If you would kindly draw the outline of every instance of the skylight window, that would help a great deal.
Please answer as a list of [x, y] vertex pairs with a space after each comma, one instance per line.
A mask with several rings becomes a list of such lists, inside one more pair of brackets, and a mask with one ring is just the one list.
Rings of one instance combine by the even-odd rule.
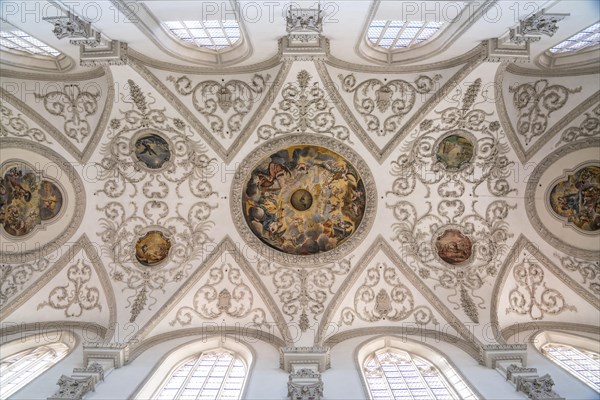
[[370, 25], [367, 32], [367, 37], [372, 44], [387, 49], [401, 49], [420, 44], [434, 36], [442, 27], [445, 22], [440, 22], [432, 21], [428, 22], [420, 21], [395, 21], [373, 20]]
[[21, 51], [36, 55], [40, 55], [53, 57], [57, 57], [62, 54], [57, 50], [24, 32], [20, 30], [4, 31], [3, 29], [0, 33], [0, 46], [10, 49]]
[[238, 22], [234, 20], [227, 20], [223, 21], [213, 20], [205, 21], [167, 21], [163, 23], [173, 34], [183, 41], [197, 46], [203, 48], [218, 50], [224, 49], [233, 45], [241, 38], [241, 31]]
[[599, 22], [583, 30], [560, 43], [550, 49], [550, 53], [564, 53], [577, 51], [584, 48], [600, 44], [600, 22]]

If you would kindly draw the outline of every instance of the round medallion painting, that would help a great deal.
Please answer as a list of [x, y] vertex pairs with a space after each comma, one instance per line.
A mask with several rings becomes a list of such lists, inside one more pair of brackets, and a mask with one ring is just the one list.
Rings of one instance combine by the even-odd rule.
[[472, 244], [470, 239], [458, 230], [454, 229], [449, 229], [444, 231], [441, 235], [437, 237], [435, 244], [438, 256], [447, 263], [454, 265], [462, 263], [466, 261], [471, 257], [472, 251]]
[[169, 161], [171, 155], [167, 141], [161, 137], [155, 134], [148, 134], [141, 137], [135, 141], [135, 147], [134, 151], [136, 158], [140, 161], [147, 167], [151, 169], [159, 169], [163, 166], [165, 162]]
[[159, 263], [167, 257], [171, 246], [170, 240], [164, 236], [162, 232], [158, 231], [150, 231], [138, 240], [135, 246], [135, 254], [136, 258], [142, 265], [151, 266]]
[[337, 153], [322, 147], [311, 145], [296, 145], [281, 150], [264, 159], [253, 169], [242, 196], [243, 211], [247, 224], [255, 235], [264, 243], [287, 254], [302, 255], [309, 255], [332, 250], [348, 239], [357, 229], [363, 217], [366, 199], [363, 181], [354, 166]]
[[447, 169], [454, 170], [459, 169], [462, 165], [471, 161], [473, 154], [473, 145], [470, 140], [460, 135], [450, 135], [442, 140], [439, 144], [436, 153], [436, 157], [438, 161], [444, 164]]

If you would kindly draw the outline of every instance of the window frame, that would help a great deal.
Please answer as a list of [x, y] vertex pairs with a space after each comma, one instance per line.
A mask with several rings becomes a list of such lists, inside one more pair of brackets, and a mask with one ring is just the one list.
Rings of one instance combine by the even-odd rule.
[[235, 341], [234, 339], [226, 340], [222, 340], [218, 337], [199, 340], [198, 339], [185, 343], [170, 351], [157, 362], [154, 368], [150, 371], [145, 379], [131, 397], [131, 399], [144, 400], [155, 399], [159, 392], [175, 371], [191, 359], [195, 357], [199, 357], [202, 353], [207, 352], [222, 350], [232, 353], [243, 363], [246, 369], [246, 373], [240, 394], [241, 399], [245, 398], [245, 394], [252, 371], [253, 364], [255, 359], [254, 350], [249, 347], [244, 343]]
[[461, 399], [479, 399], [483, 398], [481, 395], [459, 370], [449, 359], [445, 354], [425, 344], [405, 338], [399, 338], [391, 336], [386, 336], [369, 340], [360, 345], [357, 349], [355, 358], [365, 393], [368, 399], [373, 399], [364, 371], [365, 363], [373, 356], [384, 351], [393, 350], [397, 350], [408, 353], [413, 358], [418, 358], [423, 360], [436, 368], [440, 375], [449, 386], [450, 390], [454, 393]]
[[598, 393], [600, 393], [600, 391], [590, 383], [576, 374], [576, 372], [565, 366], [545, 353], [544, 346], [548, 344], [552, 344], [570, 347], [576, 350], [592, 352], [596, 354], [600, 354], [600, 342], [591, 338], [560, 331], [543, 331], [533, 336], [532, 340], [536, 349], [543, 357], [579, 381]]
[[[7, 395], [2, 393], [5, 398], [13, 396], [34, 381], [50, 371], [61, 362], [70, 356], [73, 351], [79, 344], [79, 338], [69, 331], [65, 331], [60, 330], [56, 331], [46, 331], [39, 333], [35, 333], [22, 338], [15, 339], [2, 345], [2, 356], [0, 363], [5, 360], [23, 352], [30, 351], [24, 356], [29, 356], [40, 348], [55, 344], [61, 344], [67, 347], [66, 353], [50, 364], [46, 366], [39, 371], [34, 372], [29, 378], [21, 383]], [[50, 342], [43, 341], [53, 339], [55, 334], [58, 337]]]
[[[161, 27], [174, 39], [181, 42], [182, 45], [195, 49], [199, 49], [203, 51], [211, 51], [217, 53], [223, 53], [235, 50], [237, 47], [241, 46], [244, 40], [242, 27], [238, 20], [233, 21], [237, 24], [236, 30], [237, 28], [239, 35], [235, 41], [232, 43], [225, 29], [232, 29], [223, 24], [234, 20], [177, 20], [161, 21]], [[201, 29], [207, 34], [207, 38], [214, 44], [211, 46], [206, 46], [200, 45], [195, 42], [196, 37], [191, 35], [190, 29]], [[225, 39], [230, 43], [224, 47], [218, 48], [215, 47], [214, 38], [209, 31], [211, 29], [220, 29], [226, 35]], [[182, 30], [186, 30], [192, 39], [191, 43], [179, 37], [168, 25], [170, 23], [178, 23], [182, 25]], [[194, 28], [189, 28], [185, 23], [188, 22], [198, 22], [202, 27]], [[215, 21], [219, 23], [219, 27], [209, 27], [205, 26], [205, 22]]]

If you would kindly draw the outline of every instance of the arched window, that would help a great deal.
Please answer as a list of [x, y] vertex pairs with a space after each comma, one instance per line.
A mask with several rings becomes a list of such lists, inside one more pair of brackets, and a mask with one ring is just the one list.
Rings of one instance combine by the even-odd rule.
[[5, 399], [10, 396], [64, 358], [69, 353], [76, 343], [75, 337], [65, 332], [51, 332], [43, 339], [55, 339], [48, 335], [58, 335], [58, 340], [48, 340], [50, 343], [40, 345], [40, 336], [31, 336], [24, 340], [16, 340], [7, 344], [2, 346], [2, 359], [0, 359], [0, 374], [2, 383], [0, 386], [0, 398]]
[[391, 21], [375, 20], [370, 23], [367, 33], [367, 37], [372, 44], [387, 49], [401, 49], [411, 47], [422, 43], [431, 38], [440, 31], [445, 22], [428, 21], [403, 21], [397, 20]]
[[222, 349], [216, 349], [204, 352], [185, 361], [166, 379], [153, 398], [164, 400], [195, 399], [240, 399], [247, 371], [243, 361], [232, 352]]
[[478, 398], [461, 377], [445, 358], [427, 347], [411, 342], [403, 342], [394, 338], [380, 338], [362, 347], [358, 354], [359, 360], [366, 386], [371, 399], [475, 399]]
[[595, 390], [600, 393], [600, 358], [598, 341], [590, 338], [564, 332], [554, 331], [543, 331], [535, 336], [533, 343], [542, 354], [574, 376]]
[[141, 400], [156, 399], [160, 400], [215, 399], [243, 399], [244, 390], [254, 357], [252, 351], [240, 342], [232, 341], [222, 341], [218, 338], [212, 338], [201, 341], [193, 341], [183, 345], [174, 350], [160, 360], [153, 371], [132, 398]]

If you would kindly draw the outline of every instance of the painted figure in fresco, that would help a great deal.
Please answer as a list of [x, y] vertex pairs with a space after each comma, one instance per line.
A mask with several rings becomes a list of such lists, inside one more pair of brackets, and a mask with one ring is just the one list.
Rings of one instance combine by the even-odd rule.
[[151, 266], [158, 263], [166, 258], [171, 246], [170, 240], [164, 237], [161, 231], [151, 231], [137, 241], [135, 248], [135, 256], [140, 263], [147, 266]]
[[246, 186], [246, 190], [243, 197], [245, 217], [250, 228], [263, 242], [279, 250], [292, 254], [306, 255], [331, 250], [343, 242], [355, 231], [363, 216], [366, 198], [363, 184], [356, 170], [340, 156], [324, 148], [306, 145], [287, 148], [272, 155], [255, 168]]
[[470, 140], [460, 135], [452, 135], [443, 139], [440, 143], [436, 152], [436, 156], [437, 160], [445, 165], [447, 169], [459, 169], [464, 164], [470, 161], [473, 156], [473, 146]]
[[26, 235], [31, 232], [44, 221], [54, 218], [59, 212], [62, 206], [63, 198], [59, 188], [49, 181], [40, 179], [35, 172], [24, 165], [8, 169], [0, 182], [0, 220], [6, 233], [17, 237]]
[[555, 213], [580, 229], [587, 231], [595, 231], [600, 230], [600, 167], [596, 166], [586, 166], [576, 171], [573, 175], [569, 175], [567, 179], [558, 183], [552, 188], [549, 199], [551, 208]]
[[455, 229], [450, 229], [443, 232], [436, 240], [435, 246], [439, 257], [446, 262], [453, 265], [461, 263], [469, 259], [472, 252], [472, 244], [470, 239], [459, 231]]
[[141, 137], [135, 142], [135, 147], [134, 152], [138, 160], [145, 164], [149, 169], [158, 169], [162, 167], [164, 163], [170, 160], [171, 156], [169, 146], [165, 139], [155, 134], [149, 134]]

